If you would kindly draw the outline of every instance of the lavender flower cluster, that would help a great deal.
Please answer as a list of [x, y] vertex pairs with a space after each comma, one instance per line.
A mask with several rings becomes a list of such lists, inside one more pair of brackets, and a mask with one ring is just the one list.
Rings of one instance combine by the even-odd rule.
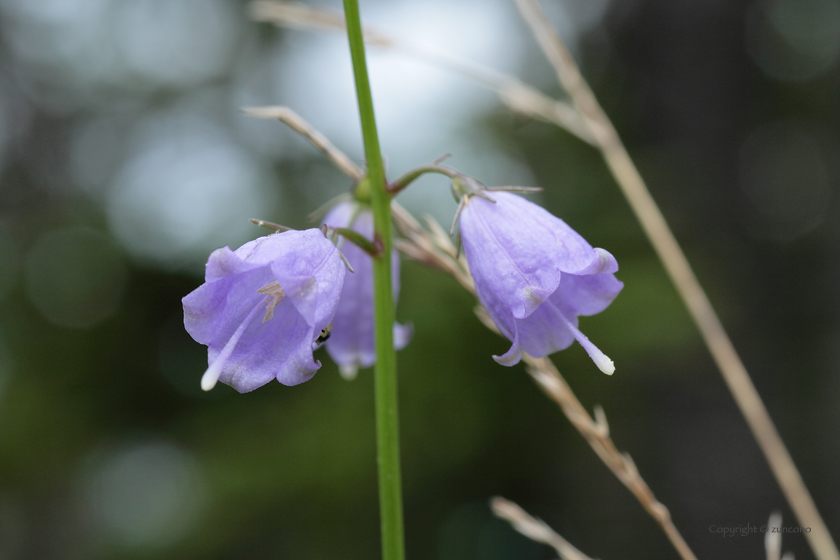
[[[322, 343], [345, 377], [352, 378], [359, 367], [369, 367], [375, 362], [372, 259], [364, 250], [340, 237], [341, 252], [354, 271], [347, 273], [337, 246], [318, 229], [277, 233], [249, 242], [232, 252], [227, 246], [212, 252], [206, 266], [205, 283], [183, 298], [186, 331], [198, 342], [208, 346], [209, 366], [202, 379], [202, 387], [209, 391], [219, 380], [242, 392], [249, 392], [275, 379], [287, 386], [308, 381], [322, 365], [312, 355]], [[613, 301], [624, 285], [614, 277], [619, 265], [609, 252], [592, 246], [563, 221], [517, 194], [494, 191], [488, 194], [481, 190], [461, 194], [459, 225], [464, 252], [480, 301], [497, 327], [513, 343], [508, 351], [494, 360], [509, 367], [520, 362], [523, 352], [539, 358], [566, 348], [576, 339], [603, 373], [613, 374], [615, 365], [578, 328], [578, 317], [600, 313]], [[368, 240], [373, 237], [372, 212], [362, 201], [339, 203], [324, 217], [323, 224], [333, 228], [350, 228]], [[393, 325], [396, 349], [404, 348], [411, 336], [410, 326]], [[396, 302], [399, 290], [399, 258], [393, 254], [393, 297]]]

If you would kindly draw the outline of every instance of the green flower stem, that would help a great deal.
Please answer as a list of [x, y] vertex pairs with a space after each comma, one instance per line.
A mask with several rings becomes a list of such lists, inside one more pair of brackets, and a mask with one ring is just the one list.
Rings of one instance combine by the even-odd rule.
[[444, 175], [452, 179], [466, 179], [464, 175], [447, 166], [433, 164], [418, 167], [410, 171], [387, 186], [387, 192], [393, 197], [410, 185], [414, 181], [424, 174], [433, 173]]
[[393, 341], [393, 327], [395, 316], [392, 286], [392, 225], [389, 196], [386, 192], [386, 184], [376, 125], [365, 56], [363, 36], [357, 0], [343, 0], [364, 142], [374, 222], [374, 243], [382, 247], [381, 255], [373, 259], [375, 315], [375, 343], [376, 349], [375, 388], [382, 550], [384, 560], [401, 560], [405, 559], [399, 447], [398, 405], [396, 359]]
[[382, 246], [369, 240], [357, 232], [349, 228], [335, 228], [323, 226], [326, 230], [327, 235], [331, 238], [333, 234], [343, 236], [348, 242], [352, 243], [364, 251], [372, 257], [376, 258], [382, 256], [383, 249]]
[[457, 194], [456, 198], [480, 190], [491, 192], [496, 191], [531, 192], [540, 192], [544, 189], [540, 187], [508, 186], [500, 187], [487, 187], [478, 181], [447, 166], [432, 164], [415, 168], [388, 185], [386, 189], [390, 196], [394, 197], [423, 175], [429, 173], [444, 175], [453, 180], [453, 188]]

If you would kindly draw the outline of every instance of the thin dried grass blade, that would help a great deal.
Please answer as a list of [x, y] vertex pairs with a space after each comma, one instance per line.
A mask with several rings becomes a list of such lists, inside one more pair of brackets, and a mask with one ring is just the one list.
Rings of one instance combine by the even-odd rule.
[[533, 540], [551, 546], [557, 552], [562, 560], [593, 560], [583, 553], [550, 528], [547, 524], [540, 520], [531, 516], [515, 503], [500, 497], [496, 497], [491, 500], [491, 509], [496, 516], [509, 522], [516, 531]]
[[[586, 118], [570, 105], [550, 97], [512, 77], [474, 62], [456, 57], [442, 51], [407, 44], [379, 31], [364, 27], [364, 40], [369, 44], [383, 48], [397, 50], [433, 66], [449, 70], [456, 74], [467, 78], [495, 92], [503, 103], [516, 112], [557, 125], [584, 141], [594, 145], [595, 141]], [[322, 31], [345, 31], [344, 18], [340, 13], [322, 9], [312, 8], [296, 2], [258, 0], [248, 5], [252, 19], [285, 27]]]

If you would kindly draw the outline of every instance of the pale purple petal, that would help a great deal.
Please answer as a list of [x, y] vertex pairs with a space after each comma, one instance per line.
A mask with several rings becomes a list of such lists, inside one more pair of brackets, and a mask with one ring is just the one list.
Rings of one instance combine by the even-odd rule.
[[534, 357], [542, 357], [552, 353], [569, 347], [576, 340], [573, 334], [569, 329], [560, 313], [565, 313], [576, 326], [577, 320], [575, 314], [561, 305], [555, 304], [551, 297], [525, 319], [513, 319], [512, 331], [513, 335], [508, 337], [512, 342], [512, 348], [502, 356], [494, 356], [495, 360], [504, 365], [515, 365], [521, 358], [520, 352], [525, 352]]
[[604, 311], [624, 286], [613, 274], [618, 270], [617, 261], [608, 251], [593, 247], [561, 220], [521, 197], [507, 192], [492, 192], [496, 204], [477, 197], [471, 197], [460, 218], [464, 252], [474, 279], [478, 297], [497, 327], [513, 344], [504, 355], [493, 357], [501, 364], [510, 366], [519, 362], [523, 352], [535, 357], [542, 357], [570, 346], [577, 339], [599, 368], [606, 373], [614, 371], [613, 363], [578, 330], [578, 315], [590, 315]]
[[[254, 390], [274, 378], [286, 385], [294, 385], [309, 379], [321, 365], [312, 356], [312, 344], [332, 319], [343, 282], [345, 269], [336, 249], [318, 229], [278, 233], [247, 243], [235, 251], [225, 248], [215, 251], [208, 261], [205, 283], [183, 299], [186, 329], [197, 341], [208, 346], [209, 367], [202, 384], [206, 388], [210, 388], [217, 378], [241, 392]], [[283, 289], [266, 292], [266, 287], [273, 285]], [[273, 292], [283, 297], [272, 297]]]
[[211, 350], [208, 356], [209, 366], [201, 378], [201, 386], [203, 390], [208, 391], [214, 387], [223, 373], [228, 361], [232, 355], [242, 336], [247, 329], [256, 313], [260, 310], [261, 304], [257, 304], [239, 325], [234, 333], [228, 340], [220, 351]]
[[503, 365], [514, 365], [520, 361], [522, 351], [534, 357], [542, 357], [567, 348], [576, 340], [578, 341], [603, 373], [612, 374], [615, 368], [613, 362], [600, 351], [578, 328], [578, 318], [565, 298], [565, 294], [559, 294], [564, 286], [561, 281], [561, 287], [533, 313], [524, 319], [514, 319], [514, 333], [512, 348], [502, 356], [494, 356], [495, 360]]
[[553, 258], [557, 250], [550, 248], [552, 236], [542, 224], [532, 221], [523, 221], [523, 215], [517, 206], [508, 204], [508, 193], [493, 192], [496, 203], [472, 196], [464, 207], [460, 217], [460, 228], [464, 251], [479, 292], [494, 292], [499, 294], [509, 307], [514, 317], [523, 318], [533, 312], [557, 287], [560, 281], [561, 271], [558, 259]]
[[[324, 323], [324, 317], [334, 314], [334, 307], [323, 304], [336, 298], [341, 285], [339, 278], [344, 276], [344, 267], [337, 258], [336, 248], [316, 229], [302, 231], [289, 231], [268, 236], [247, 243], [235, 251], [236, 255], [252, 264], [267, 264], [271, 266], [275, 278], [310, 325]], [[283, 243], [270, 242], [278, 235], [286, 236], [287, 242]], [[325, 289], [335, 291], [335, 293], [318, 293]]]
[[539, 206], [516, 194], [508, 192], [493, 192], [492, 196], [497, 201], [496, 208], [501, 204], [513, 227], [513, 235], [524, 229], [532, 230], [540, 243], [529, 249], [543, 251], [564, 272], [580, 274], [593, 265], [593, 261], [600, 260], [598, 253], [589, 243], [562, 220]]
[[[332, 359], [341, 367], [369, 367], [375, 363], [373, 270], [372, 258], [356, 245], [345, 241], [340, 248], [356, 273], [347, 274], [333, 321], [333, 328], [325, 346]], [[372, 212], [355, 202], [348, 201], [335, 206], [322, 221], [330, 227], [349, 227], [371, 240], [374, 232]], [[397, 350], [402, 349], [411, 339], [411, 328], [394, 323], [394, 345]], [[394, 301], [399, 296], [399, 255], [395, 250], [392, 255], [392, 282]]]
[[[313, 327], [309, 326], [291, 302], [285, 299], [275, 307], [273, 318], [263, 323], [263, 313], [250, 322], [233, 355], [229, 358], [219, 380], [232, 386], [241, 392], [251, 391], [267, 383], [275, 378], [284, 385], [295, 385], [310, 379], [321, 365], [314, 360], [311, 344], [317, 336]], [[215, 348], [210, 346], [210, 361], [213, 361]]]
[[610, 273], [603, 273], [584, 276], [568, 274], [563, 275], [557, 291], [557, 296], [562, 298], [572, 309], [576, 314], [587, 316], [602, 312], [608, 307], [623, 288], [623, 283]]
[[500, 356], [492, 355], [493, 359], [499, 364], [510, 367], [519, 363], [522, 358], [522, 353], [517, 342], [515, 340], [514, 342], [508, 351], [504, 354]]
[[205, 271], [205, 281], [210, 281], [233, 276], [261, 266], [261, 263], [247, 262], [243, 260], [227, 247], [223, 247], [213, 252], [208, 259]]
[[266, 265], [246, 272], [206, 282], [182, 299], [184, 307], [186, 331], [198, 342], [207, 345], [214, 344], [223, 346], [233, 334], [238, 326], [250, 312], [265, 297], [256, 291], [273, 280], [270, 268]]
[[569, 347], [575, 340], [573, 333], [568, 329], [564, 316], [568, 317], [576, 326], [577, 320], [575, 315], [554, 302], [552, 297], [541, 305], [533, 314], [522, 320], [516, 320], [516, 329], [521, 349], [525, 352], [535, 357], [542, 357]]

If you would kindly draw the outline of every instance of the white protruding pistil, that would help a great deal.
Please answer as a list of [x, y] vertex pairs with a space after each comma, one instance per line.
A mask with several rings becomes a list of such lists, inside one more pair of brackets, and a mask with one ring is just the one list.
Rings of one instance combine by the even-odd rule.
[[614, 362], [601, 351], [579, 330], [573, 325], [560, 313], [559, 315], [566, 325], [571, 331], [577, 340], [585, 350], [598, 368], [604, 373], [611, 376], [615, 371], [615, 367]]
[[593, 345], [594, 349], [598, 355], [597, 356], [590, 352], [590, 355], [598, 368], [604, 373], [608, 375], [612, 375], [615, 371], [615, 367], [614, 362]]
[[358, 365], [344, 365], [339, 367], [339, 372], [343, 379], [350, 381], [356, 378], [358, 371]]

